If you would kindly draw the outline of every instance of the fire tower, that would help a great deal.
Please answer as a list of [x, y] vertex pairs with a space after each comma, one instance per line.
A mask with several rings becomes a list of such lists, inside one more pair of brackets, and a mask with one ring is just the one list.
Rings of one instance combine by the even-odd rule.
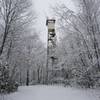
[[47, 48], [47, 67], [46, 65], [47, 69], [46, 72], [47, 70], [47, 80], [51, 80], [49, 79], [53, 77], [53, 73], [57, 66], [57, 59], [56, 52], [57, 38], [55, 30], [55, 24], [56, 20], [54, 19], [47, 19], [46, 21], [46, 25], [48, 29], [48, 35]]

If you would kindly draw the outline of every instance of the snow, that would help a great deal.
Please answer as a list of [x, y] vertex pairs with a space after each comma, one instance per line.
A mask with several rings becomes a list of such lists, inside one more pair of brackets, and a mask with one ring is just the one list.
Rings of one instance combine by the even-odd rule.
[[[35, 85], [37, 86], [32, 86], [26, 87], [28, 86], [19, 87], [18, 91], [9, 95], [6, 95], [4, 98], [4, 100], [100, 100], [100, 90], [86, 89], [78, 89], [70, 87], [56, 86], [47, 86], [43, 85], [45, 86], [41, 85], [43, 86], [39, 85]], [[1, 98], [0, 100], [2, 100]]]

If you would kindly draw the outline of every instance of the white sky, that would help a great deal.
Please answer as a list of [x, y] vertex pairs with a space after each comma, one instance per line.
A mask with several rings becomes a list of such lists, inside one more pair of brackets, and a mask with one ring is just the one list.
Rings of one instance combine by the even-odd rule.
[[74, 6], [72, 1], [70, 0], [32, 0], [34, 3], [35, 9], [38, 17], [37, 22], [37, 29], [40, 34], [40, 37], [45, 44], [47, 41], [47, 31], [46, 22], [46, 18], [48, 17], [52, 18], [50, 17], [54, 17], [53, 14], [52, 10], [49, 8], [56, 5], [57, 4], [67, 4], [65, 5], [71, 9], [74, 9]]

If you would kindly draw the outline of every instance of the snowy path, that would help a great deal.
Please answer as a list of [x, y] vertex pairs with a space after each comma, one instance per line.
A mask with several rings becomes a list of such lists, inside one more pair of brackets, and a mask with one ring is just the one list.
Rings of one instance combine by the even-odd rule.
[[98, 90], [84, 90], [78, 89], [67, 87], [66, 88], [61, 86], [30, 86], [28, 87], [20, 87], [18, 91], [18, 92], [11, 94], [5, 97], [6, 100], [100, 100], [100, 91]]

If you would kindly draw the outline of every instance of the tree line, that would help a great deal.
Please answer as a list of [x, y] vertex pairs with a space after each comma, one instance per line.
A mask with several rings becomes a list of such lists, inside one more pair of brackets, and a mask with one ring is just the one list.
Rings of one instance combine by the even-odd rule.
[[[0, 93], [11, 92], [16, 91], [19, 85], [24, 85], [37, 84], [35, 83], [42, 81], [42, 82], [44, 81], [39, 78], [42, 77], [45, 59], [45, 50], [44, 45], [41, 41], [39, 37], [39, 34], [35, 28], [35, 27], [37, 16], [35, 11], [31, 0], [0, 0]], [[44, 57], [44, 59], [42, 60], [40, 59]], [[37, 82], [34, 82], [35, 81]]]
[[66, 84], [76, 85], [78, 86], [90, 88], [92, 87], [96, 87], [100, 86], [100, 19], [99, 21], [100, 15], [100, 1], [98, 0], [75, 0], [77, 1], [73, 1], [75, 5], [76, 9], [76, 11], [71, 10], [65, 5], [57, 5], [57, 6], [53, 8], [54, 12], [58, 19], [58, 29], [62, 35], [60, 39], [59, 50], [58, 50], [60, 58], [60, 62], [59, 64], [65, 71], [66, 72], [64, 76], [66, 80]]

